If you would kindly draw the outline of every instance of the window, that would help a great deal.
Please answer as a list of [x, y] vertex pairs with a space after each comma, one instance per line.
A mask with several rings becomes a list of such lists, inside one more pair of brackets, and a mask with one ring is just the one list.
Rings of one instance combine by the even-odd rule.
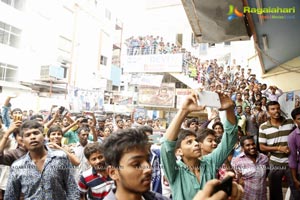
[[72, 40], [69, 39], [65, 37], [61, 36], [59, 36], [58, 41], [58, 45], [59, 55], [64, 58], [69, 59], [71, 59], [72, 44]]
[[197, 47], [198, 45], [197, 39], [196, 38], [193, 32], [191, 35], [191, 46], [193, 47]]
[[101, 64], [106, 66], [107, 64], [107, 57], [101, 55], [100, 65]]
[[1, 2], [6, 3], [6, 4], [15, 8], [19, 10], [23, 10], [24, 6], [25, 8], [26, 0], [1, 0]]
[[4, 81], [15, 82], [18, 80], [18, 67], [15, 66], [2, 63], [0, 63], [0, 80]]
[[111, 20], [111, 12], [107, 9], [105, 9], [105, 17], [110, 20]]
[[20, 41], [21, 30], [8, 24], [4, 23], [0, 21], [0, 43], [11, 46], [17, 48], [19, 47]]
[[231, 44], [231, 42], [229, 40], [228, 42], [224, 42], [224, 46], [230, 46]]
[[114, 91], [118, 91], [119, 89], [119, 87], [118, 86], [114, 86], [113, 84], [112, 89]]
[[215, 47], [215, 43], [209, 43], [208, 46], [211, 47]]
[[181, 47], [182, 45], [183, 38], [183, 34], [176, 34], [176, 45]]

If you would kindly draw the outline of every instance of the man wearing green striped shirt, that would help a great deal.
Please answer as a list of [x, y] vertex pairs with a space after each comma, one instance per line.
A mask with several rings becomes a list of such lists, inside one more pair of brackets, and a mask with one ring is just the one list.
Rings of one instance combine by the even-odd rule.
[[293, 130], [294, 124], [292, 119], [285, 119], [281, 114], [280, 104], [276, 101], [269, 101], [266, 106], [270, 119], [261, 125], [259, 129], [259, 140], [260, 150], [270, 154], [270, 162], [269, 160], [270, 171], [268, 177], [269, 178], [270, 200], [283, 200], [282, 185], [282, 177], [285, 175], [289, 183], [291, 190], [291, 196], [293, 196], [293, 192], [296, 191], [288, 165], [288, 156], [290, 152], [288, 146], [288, 136], [291, 132]]

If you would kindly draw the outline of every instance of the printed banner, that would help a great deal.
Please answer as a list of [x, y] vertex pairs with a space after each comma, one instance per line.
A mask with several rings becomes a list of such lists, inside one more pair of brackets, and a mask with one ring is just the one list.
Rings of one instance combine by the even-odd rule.
[[165, 107], [174, 108], [175, 87], [175, 83], [164, 83], [160, 86], [162, 87], [141, 86], [139, 87], [139, 91], [138, 102], [139, 106], [144, 106], [161, 107]]

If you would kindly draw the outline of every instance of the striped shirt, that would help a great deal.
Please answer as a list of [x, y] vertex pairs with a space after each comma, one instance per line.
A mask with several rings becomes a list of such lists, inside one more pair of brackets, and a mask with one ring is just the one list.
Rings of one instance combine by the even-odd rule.
[[91, 167], [91, 168], [83, 172], [79, 179], [78, 186], [81, 193], [88, 193], [88, 199], [91, 200], [102, 200], [110, 191], [114, 186], [114, 181], [109, 177], [106, 178], [97, 173], [95, 169]]
[[[278, 126], [274, 126], [268, 121], [262, 124], [261, 125], [259, 129], [259, 143], [262, 144], [269, 146], [288, 146], [288, 136], [291, 132], [293, 130], [294, 124], [292, 119], [286, 119], [282, 116], [282, 122], [281, 126], [277, 127]], [[270, 154], [271, 154], [270, 161], [273, 165], [277, 165], [286, 166], [288, 165], [288, 154], [278, 151], [271, 151]]]
[[244, 182], [244, 195], [242, 199], [245, 200], [266, 200], [267, 198], [266, 172], [268, 167], [268, 157], [262, 153], [258, 153], [257, 156], [256, 161], [255, 163], [242, 152], [235, 158], [233, 158], [231, 164], [233, 169], [236, 173], [237, 174], [239, 173]]

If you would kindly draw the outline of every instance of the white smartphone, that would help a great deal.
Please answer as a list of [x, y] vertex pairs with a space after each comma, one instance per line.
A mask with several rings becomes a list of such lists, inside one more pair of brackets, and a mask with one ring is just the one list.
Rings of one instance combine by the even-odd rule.
[[200, 91], [202, 92], [198, 92], [198, 105], [204, 105], [208, 107], [216, 108], [220, 108], [221, 106], [220, 97], [219, 99], [219, 94], [215, 92], [207, 91]]

